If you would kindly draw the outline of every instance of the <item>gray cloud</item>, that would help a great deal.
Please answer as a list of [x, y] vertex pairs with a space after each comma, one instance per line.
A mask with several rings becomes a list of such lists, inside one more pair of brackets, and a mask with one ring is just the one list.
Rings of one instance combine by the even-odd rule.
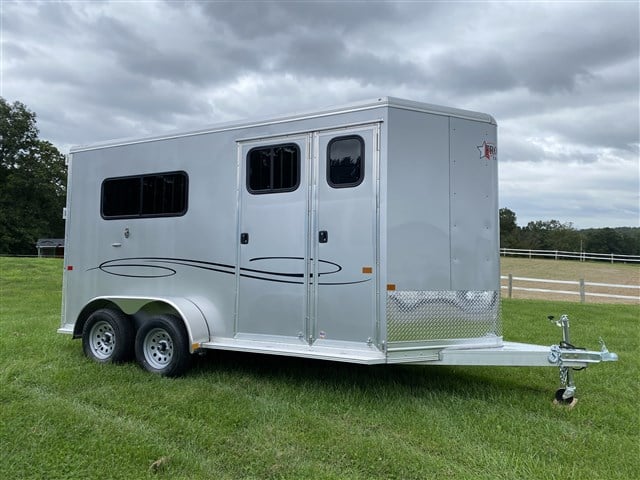
[[397, 4], [389, 2], [344, 2], [285, 2], [263, 1], [248, 1], [244, 2], [199, 2], [194, 5], [214, 23], [226, 25], [226, 32], [231, 33], [238, 39], [262, 40], [277, 36], [303, 36], [310, 30], [326, 35], [346, 34], [370, 29], [377, 24], [385, 24], [405, 20]]
[[638, 223], [638, 199], [640, 7], [637, 3], [459, 3], [387, 2], [31, 2], [3, 1], [1, 95], [10, 101], [21, 100], [37, 113], [42, 136], [63, 147], [111, 138], [196, 127], [233, 119], [299, 111], [384, 95], [389, 95], [489, 112], [499, 120], [502, 203], [533, 219], [551, 216], [587, 226]]
[[[472, 57], [456, 56], [448, 52], [442, 54], [433, 61], [434, 67], [431, 73], [432, 82], [444, 84], [441, 86], [454, 94], [467, 96], [513, 89], [519, 85], [518, 77], [501, 54], [497, 52], [481, 52]], [[446, 79], [446, 81], [438, 80], [436, 79]]]

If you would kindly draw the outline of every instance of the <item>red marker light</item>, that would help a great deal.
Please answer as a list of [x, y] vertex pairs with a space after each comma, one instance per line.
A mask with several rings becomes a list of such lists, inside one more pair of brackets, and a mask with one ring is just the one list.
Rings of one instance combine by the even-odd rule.
[[73, 266], [72, 265], [68, 265], [67, 268], [68, 271], [72, 271], [73, 270]]

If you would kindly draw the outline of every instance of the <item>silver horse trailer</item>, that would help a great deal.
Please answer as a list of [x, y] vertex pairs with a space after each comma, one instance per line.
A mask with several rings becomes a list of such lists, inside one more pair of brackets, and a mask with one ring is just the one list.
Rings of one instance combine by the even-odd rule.
[[500, 317], [498, 190], [496, 123], [490, 115], [391, 98], [381, 98], [337, 108], [254, 121], [220, 124], [205, 129], [75, 147], [70, 151], [62, 325], [58, 331], [82, 339], [84, 353], [99, 362], [120, 362], [135, 357], [146, 370], [170, 377], [183, 373], [193, 353], [208, 349], [243, 351], [372, 364], [560, 366], [565, 402], [574, 396], [571, 368], [614, 359], [616, 354], [575, 349], [568, 341], [568, 319], [562, 317], [564, 340], [551, 347], [504, 342]]

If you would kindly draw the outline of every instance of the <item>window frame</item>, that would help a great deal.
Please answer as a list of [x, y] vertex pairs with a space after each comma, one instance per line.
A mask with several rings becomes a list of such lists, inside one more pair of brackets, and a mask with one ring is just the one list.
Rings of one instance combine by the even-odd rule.
[[[186, 171], [180, 170], [179, 171], [157, 172], [106, 178], [102, 181], [101, 187], [100, 204], [100, 211], [101, 217], [105, 220], [132, 219], [145, 218], [153, 218], [176, 217], [184, 216], [187, 212], [189, 207], [189, 176]], [[184, 205], [182, 211], [167, 213], [143, 213], [144, 185], [144, 179], [148, 177], [155, 177], [170, 176], [173, 175], [179, 175], [184, 177]], [[105, 201], [105, 184], [111, 181], [126, 180], [128, 179], [137, 179], [139, 182], [139, 206], [137, 214], [111, 215], [105, 215], [104, 211]]]
[[[287, 142], [289, 143], [268, 144], [252, 147], [247, 153], [245, 157], [245, 167], [246, 171], [245, 180], [245, 184], [247, 191], [251, 194], [256, 195], [269, 194], [286, 193], [295, 191], [299, 188], [301, 179], [301, 169], [302, 165], [301, 158], [301, 149], [299, 144], [294, 142]], [[295, 182], [291, 187], [285, 188], [272, 188], [256, 190], [251, 187], [250, 177], [251, 171], [250, 164], [251, 154], [256, 150], [261, 150], [279, 148], [294, 147], [296, 151], [296, 175]], [[270, 175], [273, 175], [273, 163], [270, 167]]]
[[[355, 134], [334, 137], [327, 143], [326, 158], [326, 180], [329, 186], [333, 188], [353, 188], [359, 186], [364, 181], [365, 175], [365, 142], [362, 136]], [[343, 140], [350, 140], [353, 139], [358, 140], [361, 148], [360, 173], [358, 180], [354, 182], [344, 183], [334, 183], [331, 179], [331, 157], [330, 155], [331, 147], [335, 142]]]

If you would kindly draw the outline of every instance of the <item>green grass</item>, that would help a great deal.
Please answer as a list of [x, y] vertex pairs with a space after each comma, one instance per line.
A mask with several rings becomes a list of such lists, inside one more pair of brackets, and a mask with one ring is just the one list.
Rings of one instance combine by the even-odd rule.
[[[303, 478], [367, 479], [371, 478], [568, 479], [634, 479], [640, 474], [638, 387], [640, 309], [636, 306], [576, 304], [518, 300], [503, 301], [504, 330], [506, 339], [548, 344], [558, 342], [561, 330], [545, 321], [546, 314], [570, 313], [574, 343], [596, 349], [599, 334], [620, 357], [620, 362], [593, 366], [576, 374], [579, 402], [572, 411], [550, 404], [557, 382], [557, 369], [545, 368], [367, 366], [214, 351], [199, 359], [186, 377], [173, 380], [152, 376], [135, 365], [99, 365], [83, 357], [80, 342], [55, 333], [59, 320], [62, 263], [58, 260], [0, 258], [0, 478], [94, 479]], [[169, 462], [155, 474], [148, 469], [151, 463], [164, 456]]]

